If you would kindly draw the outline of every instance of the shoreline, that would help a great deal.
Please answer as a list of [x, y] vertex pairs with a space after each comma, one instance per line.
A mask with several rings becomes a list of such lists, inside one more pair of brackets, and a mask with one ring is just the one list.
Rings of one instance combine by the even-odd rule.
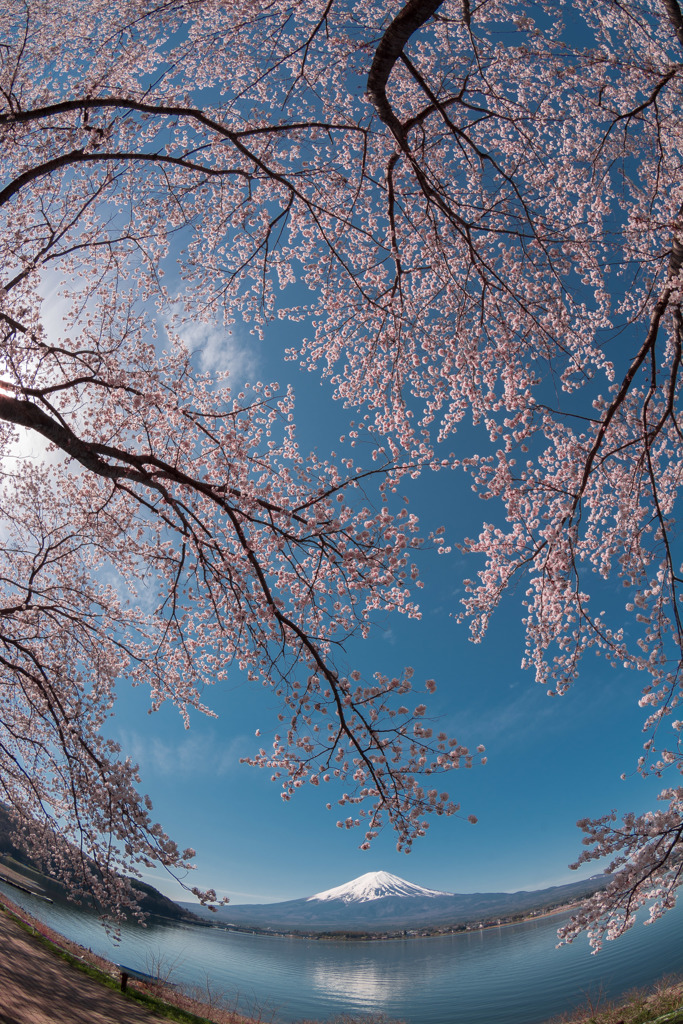
[[212, 922], [204, 919], [194, 922], [183, 922], [190, 927], [208, 928], [243, 934], [257, 935], [261, 937], [291, 938], [316, 941], [365, 942], [442, 938], [451, 936], [472, 934], [487, 930], [527, 924], [564, 914], [568, 915], [581, 908], [581, 904], [566, 904], [561, 906], [528, 914], [514, 919], [488, 920], [483, 922], [475, 921], [445, 927], [399, 929], [383, 932], [360, 931], [356, 933], [352, 931], [310, 931], [252, 926], [245, 924]]
[[[56, 960], [61, 960], [68, 969], [83, 972], [102, 988], [103, 999], [111, 998], [113, 1008], [117, 1007], [121, 997], [130, 1003], [131, 1011], [143, 1009], [149, 1014], [150, 1024], [161, 1019], [186, 1024], [263, 1024], [263, 1018], [256, 1019], [237, 1012], [226, 1003], [221, 1006], [219, 1001], [214, 1005], [203, 1003], [197, 994], [165, 984], [163, 980], [149, 984], [130, 978], [125, 993], [121, 989], [121, 970], [118, 965], [63, 935], [15, 903], [4, 893], [0, 892], [0, 916], [5, 916], [19, 927], [34, 942], [47, 949]], [[118, 1016], [115, 1018], [125, 1024], [125, 1019]]]

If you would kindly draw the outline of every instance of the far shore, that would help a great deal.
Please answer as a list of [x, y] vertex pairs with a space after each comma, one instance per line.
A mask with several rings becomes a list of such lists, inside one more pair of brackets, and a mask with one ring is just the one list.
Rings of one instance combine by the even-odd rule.
[[580, 909], [583, 903], [570, 903], [563, 905], [508, 918], [477, 920], [455, 924], [451, 926], [420, 927], [382, 931], [332, 931], [316, 931], [310, 930], [260, 927], [252, 925], [217, 921], [213, 922], [205, 917], [195, 922], [183, 922], [189, 926], [207, 927], [245, 934], [324, 941], [391, 941], [421, 938], [435, 938], [476, 933], [486, 930], [530, 923], [552, 917], [570, 914]]

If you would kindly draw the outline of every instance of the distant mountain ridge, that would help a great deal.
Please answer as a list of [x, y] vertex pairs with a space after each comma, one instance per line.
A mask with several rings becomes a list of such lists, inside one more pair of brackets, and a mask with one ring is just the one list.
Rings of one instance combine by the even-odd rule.
[[[55, 902], [64, 904], [68, 901], [63, 885], [41, 871], [13, 840], [14, 826], [6, 807], [0, 802], [0, 878], [8, 882], [15, 872], [24, 877], [29, 891], [40, 891]], [[161, 893], [154, 887], [138, 879], [131, 879], [131, 884], [136, 891], [140, 907], [153, 920], [188, 922], [198, 920], [193, 907], [182, 907]], [[3, 872], [3, 866], [9, 867], [9, 872]]]
[[[369, 872], [347, 883], [305, 898], [278, 903], [226, 906], [211, 915], [214, 924], [262, 930], [325, 933], [381, 933], [405, 930], [447, 928], [520, 917], [542, 910], [579, 902], [607, 884], [607, 876], [598, 876], [582, 881], [540, 890], [511, 893], [480, 893], [458, 894], [423, 888], [387, 872]], [[209, 916], [209, 912], [190, 904], [181, 904], [201, 916]]]

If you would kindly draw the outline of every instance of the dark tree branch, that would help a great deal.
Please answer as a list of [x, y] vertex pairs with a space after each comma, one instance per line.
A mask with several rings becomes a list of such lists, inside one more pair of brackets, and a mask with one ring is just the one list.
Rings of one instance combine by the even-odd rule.
[[683, 48], [683, 13], [679, 5], [678, 0], [662, 0], [662, 3], [668, 15], [670, 21], [674, 29], [677, 39]]
[[442, 0], [410, 0], [388, 26], [375, 52], [367, 82], [367, 94], [381, 119], [392, 131], [402, 146], [405, 139], [405, 131], [395, 114], [387, 98], [386, 89], [388, 79], [408, 40], [418, 29], [430, 19], [441, 5]]

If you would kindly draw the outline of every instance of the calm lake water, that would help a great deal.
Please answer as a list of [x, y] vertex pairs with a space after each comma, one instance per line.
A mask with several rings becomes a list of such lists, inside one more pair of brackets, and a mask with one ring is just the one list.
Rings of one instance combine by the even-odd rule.
[[259, 1008], [266, 1020], [293, 1022], [305, 1017], [323, 1021], [342, 1013], [364, 1014], [379, 1011], [412, 1024], [538, 1024], [601, 993], [608, 999], [674, 972], [683, 972], [683, 905], [648, 928], [640, 925], [593, 957], [585, 939], [555, 950], [555, 933], [561, 917], [445, 937], [367, 942], [335, 942], [261, 936], [182, 926], [123, 927], [118, 947], [94, 918], [75, 909], [50, 906], [0, 883], [8, 897], [65, 935], [110, 960], [153, 973], [161, 963], [175, 982], [210, 986], [213, 992], [223, 991], [246, 1011]]

